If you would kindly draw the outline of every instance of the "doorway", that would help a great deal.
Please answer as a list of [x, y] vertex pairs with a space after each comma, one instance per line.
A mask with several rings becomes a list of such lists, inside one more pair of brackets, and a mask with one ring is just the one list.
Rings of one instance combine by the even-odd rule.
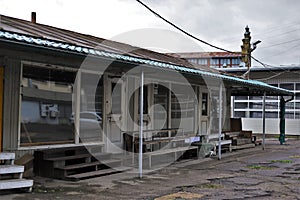
[[200, 135], [204, 135], [205, 136], [209, 134], [208, 132], [209, 122], [209, 111], [210, 113], [209, 106], [209, 95], [207, 90], [200, 89], [200, 94], [199, 92], [200, 98], [199, 96], [200, 102], [199, 100], [200, 106], [200, 110], [199, 108], [200, 114]]
[[108, 89], [107, 96], [109, 104], [108, 108], [107, 121], [108, 122], [107, 127], [107, 152], [112, 153], [121, 153], [122, 151], [122, 138], [123, 122], [124, 116], [123, 118], [124, 108], [124, 93], [125, 87], [124, 83], [121, 79], [114, 78], [110, 79], [109, 78], [108, 84], [107, 91]]

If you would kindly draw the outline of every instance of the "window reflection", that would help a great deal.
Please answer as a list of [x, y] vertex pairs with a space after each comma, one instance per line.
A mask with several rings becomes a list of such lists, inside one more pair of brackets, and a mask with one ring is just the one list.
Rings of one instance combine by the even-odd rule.
[[45, 144], [61, 143], [74, 142], [74, 126], [70, 123], [70, 119], [72, 112], [72, 100], [73, 86], [76, 75], [76, 73], [71, 71], [46, 68], [41, 68], [23, 65], [21, 97], [22, 102], [21, 105], [21, 124], [20, 129], [21, 135], [20, 140], [21, 146]]

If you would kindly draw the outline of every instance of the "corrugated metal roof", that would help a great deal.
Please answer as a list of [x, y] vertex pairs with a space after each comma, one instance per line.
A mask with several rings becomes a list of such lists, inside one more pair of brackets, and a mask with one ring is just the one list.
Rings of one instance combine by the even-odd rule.
[[[200, 66], [194, 67], [194, 65], [181, 58], [176, 58], [172, 56], [136, 47], [126, 44], [96, 37], [71, 31], [32, 22], [28, 21], [0, 15], [0, 39], [2, 40], [27, 44], [35, 45], [39, 47], [44, 47], [57, 49], [68, 51], [74, 53], [88, 54], [137, 63], [144, 64], [165, 69], [173, 69], [181, 72], [186, 73], [221, 79], [246, 86], [259, 87], [263, 89], [276, 91], [279, 93], [287, 94], [291, 95], [292, 93], [286, 90], [273, 87], [261, 82], [256, 81], [246, 80], [240, 78], [219, 74], [218, 70]], [[217, 52], [225, 55], [227, 52]]]
[[[126, 55], [159, 61], [167, 62], [168, 63], [178, 65], [183, 65], [194, 69], [193, 64], [192, 64], [182, 59], [167, 55], [141, 48], [122, 43], [93, 36], [59, 28], [37, 23], [33, 23], [29, 21], [24, 20], [6, 16], [0, 14], [0, 29], [25, 35], [37, 38], [53, 41], [58, 41], [64, 43], [71, 44], [70, 49], [72, 45], [84, 47], [92, 49]], [[206, 69], [202, 70], [211, 71]]]
[[292, 95], [293, 93], [287, 90], [275, 87], [259, 81], [241, 79], [236, 77], [204, 71], [198, 69], [194, 69], [183, 66], [162, 62], [147, 59], [114, 53], [110, 52], [102, 51], [80, 46], [41, 38], [36, 38], [6, 31], [0, 31], [0, 39], [13, 42], [21, 42], [29, 44], [57, 49], [66, 50], [74, 53], [91, 54], [91, 55], [105, 57], [120, 60], [153, 66], [162, 68], [175, 70], [181, 72], [192, 74], [224, 80], [247, 86], [258, 87], [262, 89], [269, 90], [273, 90], [279, 93], [287, 95]]

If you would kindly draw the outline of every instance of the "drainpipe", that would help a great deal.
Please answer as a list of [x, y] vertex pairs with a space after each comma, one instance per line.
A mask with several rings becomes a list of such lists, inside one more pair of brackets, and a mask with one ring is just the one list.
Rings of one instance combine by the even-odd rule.
[[280, 130], [279, 140], [281, 145], [285, 143], [285, 113], [286, 103], [287, 103], [293, 100], [294, 98], [294, 96], [293, 96], [289, 99], [288, 100], [284, 100], [284, 98], [285, 97], [281, 96], [280, 101], [280, 122], [279, 126]]
[[266, 101], [266, 92], [264, 92], [263, 101], [263, 111], [262, 115], [263, 119], [263, 138], [262, 145], [263, 143], [262, 147], [263, 145], [262, 149], [265, 150], [265, 125], [266, 127], [265, 118], [265, 109], [266, 105], [265, 107]]

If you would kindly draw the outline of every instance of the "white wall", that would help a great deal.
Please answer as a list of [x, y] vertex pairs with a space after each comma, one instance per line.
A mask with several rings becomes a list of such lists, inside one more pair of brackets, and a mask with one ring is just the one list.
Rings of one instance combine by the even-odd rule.
[[[255, 133], [262, 133], [262, 119], [258, 118], [242, 118], [242, 126], [243, 130], [252, 130], [254, 134]], [[300, 135], [300, 119], [287, 119], [285, 120], [286, 124], [286, 134], [289, 135]], [[279, 128], [279, 119], [266, 119], [266, 134], [278, 134], [280, 133]]]

